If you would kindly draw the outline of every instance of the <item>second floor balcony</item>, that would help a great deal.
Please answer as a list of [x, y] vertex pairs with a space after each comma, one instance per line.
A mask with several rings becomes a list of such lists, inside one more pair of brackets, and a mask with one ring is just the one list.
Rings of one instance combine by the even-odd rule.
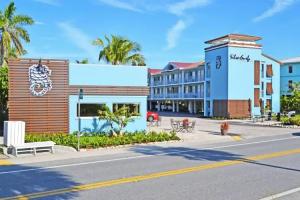
[[200, 93], [186, 93], [182, 95], [184, 96], [182, 97], [187, 98], [204, 98], [203, 92], [202, 94]]
[[152, 85], [154, 86], [163, 85], [163, 81], [154, 81]]
[[198, 78], [196, 77], [191, 77], [193, 76], [189, 77], [185, 77], [184, 81], [185, 83], [192, 82], [197, 82], [198, 80]]
[[179, 80], [177, 79], [168, 79], [167, 82], [167, 84], [178, 84], [179, 82]]
[[179, 98], [179, 94], [177, 93], [168, 93], [167, 95], [166, 93], [166, 98]]
[[164, 98], [164, 95], [162, 94], [153, 94], [150, 96], [154, 99], [159, 99]]

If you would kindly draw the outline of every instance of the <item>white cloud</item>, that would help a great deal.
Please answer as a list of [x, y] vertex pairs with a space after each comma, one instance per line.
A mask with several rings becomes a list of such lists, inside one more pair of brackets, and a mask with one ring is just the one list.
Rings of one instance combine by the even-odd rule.
[[118, 8], [127, 10], [137, 12], [141, 12], [143, 11], [133, 5], [134, 4], [126, 2], [119, 0], [97, 0], [100, 2], [107, 5]]
[[255, 22], [258, 22], [264, 19], [271, 17], [276, 14], [283, 11], [296, 2], [296, 0], [275, 0], [275, 1], [272, 7], [268, 9], [259, 16], [258, 16], [252, 20]]
[[167, 34], [167, 45], [166, 49], [169, 50], [174, 48], [175, 47], [176, 47], [178, 41], [183, 31], [186, 29], [187, 25], [185, 21], [183, 20], [178, 20], [176, 24], [170, 29], [169, 30]]
[[[185, 14], [188, 10], [205, 6], [209, 4], [213, 0], [184, 0], [178, 2], [174, 4], [167, 5], [167, 9], [169, 13], [179, 16], [181, 16], [185, 15], [185, 18], [187, 18]], [[183, 31], [191, 24], [191, 20], [188, 22], [187, 20], [179, 19], [176, 24], [170, 29], [169, 30], [167, 34], [167, 45], [166, 49], [168, 50], [172, 49], [176, 47], [177, 43], [180, 38]], [[192, 19], [191, 16], [190, 19]]]
[[47, 4], [53, 6], [59, 6], [60, 4], [58, 0], [33, 0], [40, 3]]
[[91, 38], [83, 32], [78, 28], [74, 26], [69, 23], [65, 22], [60, 22], [62, 23], [58, 23], [58, 25], [62, 30], [70, 41], [76, 46], [83, 51], [84, 51], [85, 54], [94, 59], [98, 58], [97, 57], [97, 54], [98, 52], [96, 47], [92, 45], [92, 41], [93, 39]]
[[183, 15], [186, 10], [190, 9], [204, 6], [208, 5], [211, 1], [212, 0], [184, 0], [168, 6], [168, 11], [173, 14], [178, 15]]

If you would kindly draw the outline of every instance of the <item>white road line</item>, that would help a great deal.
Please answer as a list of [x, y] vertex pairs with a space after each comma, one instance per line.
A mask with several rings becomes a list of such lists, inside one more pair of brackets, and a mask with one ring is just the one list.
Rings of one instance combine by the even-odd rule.
[[194, 149], [182, 151], [176, 151], [163, 153], [147, 155], [143, 155], [128, 157], [119, 158], [103, 160], [99, 160], [95, 161], [85, 162], [70, 164], [59, 165], [46, 167], [41, 167], [29, 169], [13, 170], [8, 171], [0, 172], [0, 175], [7, 174], [19, 173], [24, 172], [35, 171], [49, 169], [54, 169], [59, 168], [70, 167], [86, 165], [101, 163], [113, 162], [118, 161], [134, 159], [138, 159], [152, 157], [156, 156], [171, 155], [181, 153], [194, 152], [196, 151], [207, 150], [222, 149], [227, 148], [240, 146], [244, 146], [256, 144], [268, 143], [272, 142], [281, 141], [299, 138], [298, 136], [294, 136], [290, 137], [270, 140], [269, 140], [254, 142], [238, 144], [219, 146], [215, 147], [211, 147], [200, 149]]
[[296, 188], [280, 193], [272, 195], [271, 196], [260, 199], [261, 200], [272, 200], [277, 199], [281, 197], [287, 196], [297, 192], [300, 192], [300, 187]]

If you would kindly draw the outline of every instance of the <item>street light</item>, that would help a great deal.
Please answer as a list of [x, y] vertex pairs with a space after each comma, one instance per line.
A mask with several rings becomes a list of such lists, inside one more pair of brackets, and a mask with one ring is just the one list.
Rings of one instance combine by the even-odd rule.
[[83, 98], [83, 89], [79, 89], [78, 94], [78, 110], [77, 108], [78, 112], [78, 125], [77, 140], [78, 140], [77, 143], [77, 151], [80, 151], [80, 138], [81, 128], [81, 124], [80, 109], [80, 100], [84, 99]]

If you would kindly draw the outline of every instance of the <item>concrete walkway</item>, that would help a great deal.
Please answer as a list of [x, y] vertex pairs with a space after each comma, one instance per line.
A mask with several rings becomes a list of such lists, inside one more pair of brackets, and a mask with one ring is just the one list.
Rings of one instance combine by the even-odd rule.
[[155, 127], [148, 127], [148, 130], [159, 131], [171, 131], [171, 126], [170, 119], [178, 120], [182, 120], [187, 118], [191, 121], [196, 121], [195, 131], [193, 133], [179, 134], [184, 140], [193, 140], [195, 139], [199, 141], [207, 139], [209, 140], [212, 139], [218, 140], [223, 137], [220, 134], [220, 124], [225, 121], [229, 121], [229, 134], [234, 135], [239, 135], [243, 139], [248, 139], [258, 137], [273, 136], [278, 135], [291, 134], [295, 134], [300, 133], [300, 128], [287, 128], [267, 126], [263, 126], [260, 124], [252, 123], [248, 120], [216, 120], [208, 119], [193, 117], [194, 116], [187, 117], [179, 115], [181, 116], [163, 116], [161, 124], [159, 127], [153, 126]]
[[[128, 154], [132, 148], [141, 146], [148, 147], [155, 146], [164, 148], [169, 147], [189, 147], [197, 145], [203, 146], [212, 144], [216, 144], [224, 142], [236, 142], [241, 140], [245, 140], [253, 138], [271, 136], [278, 136], [287, 134], [292, 135], [299, 135], [300, 129], [279, 128], [273, 127], [254, 126], [247, 124], [236, 123], [230, 122], [229, 136], [221, 136], [220, 133], [219, 128], [222, 121], [217, 120], [194, 118], [196, 117], [188, 117], [191, 121], [196, 120], [196, 125], [195, 130], [191, 133], [178, 133], [178, 135], [181, 139], [181, 141], [175, 141], [136, 145], [132, 145], [113, 147], [97, 149], [79, 152], [76, 152], [72, 149], [58, 147], [55, 154], [45, 153], [40, 153], [36, 156], [29, 154], [16, 158], [12, 156], [10, 159], [13, 163], [19, 164], [26, 163], [41, 162], [70, 159], [75, 158], [80, 158], [98, 156], [110, 156], [118, 154]], [[175, 117], [163, 117], [162, 120], [161, 126], [157, 127], [148, 127], [148, 131], [171, 131], [170, 123], [170, 119]], [[177, 117], [176, 120], [179, 120], [187, 117]]]

